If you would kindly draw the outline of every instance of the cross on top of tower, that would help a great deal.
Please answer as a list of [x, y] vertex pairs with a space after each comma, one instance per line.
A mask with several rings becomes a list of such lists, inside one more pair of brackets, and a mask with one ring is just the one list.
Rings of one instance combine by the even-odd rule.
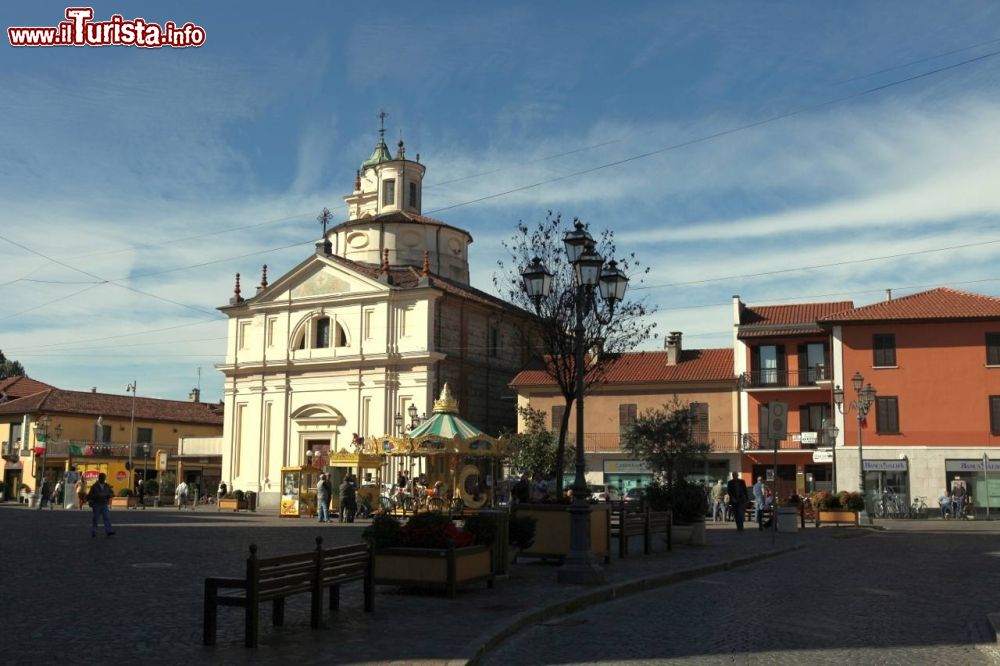
[[383, 110], [380, 110], [376, 116], [380, 121], [380, 131], [379, 129], [380, 140], [384, 140], [385, 127], [384, 123], [389, 114]]
[[323, 236], [325, 239], [327, 230], [327, 226], [332, 216], [331, 212], [325, 207], [320, 214], [316, 219], [322, 224], [323, 228]]

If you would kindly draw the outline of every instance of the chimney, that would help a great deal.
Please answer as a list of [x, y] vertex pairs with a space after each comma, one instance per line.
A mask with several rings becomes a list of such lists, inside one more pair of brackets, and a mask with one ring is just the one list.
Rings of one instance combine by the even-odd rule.
[[892, 299], [892, 290], [891, 288], [887, 288], [886, 290], [885, 288], [886, 297], [886, 301], [891, 301]]
[[188, 398], [188, 401], [194, 403], [200, 403], [200, 388], [195, 388], [190, 391]]
[[91, 391], [92, 393], [96, 393], [97, 391], [97, 387], [92, 387]]
[[665, 348], [667, 352], [667, 365], [672, 366], [677, 365], [680, 359], [682, 349], [681, 346], [681, 341], [682, 333], [679, 331], [671, 331], [668, 336], [665, 343]]

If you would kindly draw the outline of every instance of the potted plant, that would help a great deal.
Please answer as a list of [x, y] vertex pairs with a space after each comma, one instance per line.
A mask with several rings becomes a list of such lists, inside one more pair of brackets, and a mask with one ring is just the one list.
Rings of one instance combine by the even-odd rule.
[[248, 510], [248, 504], [244, 492], [240, 490], [235, 490], [225, 495], [219, 502], [219, 511], [230, 510], [235, 511]]
[[[517, 504], [513, 509], [511, 519], [520, 518], [532, 519], [536, 526], [534, 539], [530, 546], [521, 549], [519, 555], [545, 559], [554, 558], [564, 558], [570, 552], [571, 515], [569, 511], [571, 500], [564, 498], [554, 502]], [[610, 504], [606, 503], [588, 504], [590, 515], [591, 552], [609, 562], [610, 552]]]
[[[841, 502], [848, 504], [852, 502], [850, 493], [843, 491], [836, 496], [824, 491], [820, 491], [811, 495], [810, 500], [815, 509], [817, 526], [823, 523], [833, 523], [838, 524], [842, 522], [847, 523], [857, 524], [857, 512], [847, 506], [843, 506]], [[854, 505], [857, 506], [857, 500], [854, 500]], [[854, 494], [860, 499], [858, 492]], [[860, 504], [863, 508], [863, 498]]]
[[663, 484], [652, 484], [646, 488], [651, 511], [670, 509], [673, 513], [672, 540], [676, 543], [686, 543], [703, 546], [706, 542], [705, 531], [705, 517], [708, 510], [707, 496], [701, 487], [679, 478], [669, 490]]
[[112, 498], [111, 503], [112, 508], [118, 507], [119, 508], [134, 509], [137, 505], [137, 500], [132, 490], [128, 488], [123, 488], [118, 492], [117, 496]]
[[416, 513], [405, 525], [400, 525], [396, 518], [387, 514], [377, 514], [362, 536], [373, 547], [374, 584], [445, 590], [449, 597], [454, 597], [459, 586], [485, 580], [490, 588], [493, 583], [493, 572], [490, 543], [476, 540], [494, 538], [496, 534], [495, 524], [491, 530], [484, 521], [474, 521], [472, 529], [458, 528], [447, 515], [435, 512]]

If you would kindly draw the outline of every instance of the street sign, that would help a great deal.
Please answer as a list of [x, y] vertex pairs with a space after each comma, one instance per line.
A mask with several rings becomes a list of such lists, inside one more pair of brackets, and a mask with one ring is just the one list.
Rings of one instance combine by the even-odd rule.
[[833, 454], [832, 449], [818, 449], [813, 452], [813, 463], [833, 463]]
[[774, 401], [768, 402], [768, 434], [771, 439], [785, 439], [787, 436], [787, 419], [788, 405], [786, 402]]

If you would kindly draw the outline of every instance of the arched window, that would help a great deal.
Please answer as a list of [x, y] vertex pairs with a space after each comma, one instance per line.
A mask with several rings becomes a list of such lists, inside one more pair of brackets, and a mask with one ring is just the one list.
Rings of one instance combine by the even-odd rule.
[[292, 346], [292, 350], [301, 350], [305, 349], [306, 345], [306, 332], [304, 327], [298, 333], [296, 338]]
[[335, 347], [344, 347], [348, 346], [348, 342], [346, 332], [339, 322], [338, 322], [336, 326], [336, 330]]

